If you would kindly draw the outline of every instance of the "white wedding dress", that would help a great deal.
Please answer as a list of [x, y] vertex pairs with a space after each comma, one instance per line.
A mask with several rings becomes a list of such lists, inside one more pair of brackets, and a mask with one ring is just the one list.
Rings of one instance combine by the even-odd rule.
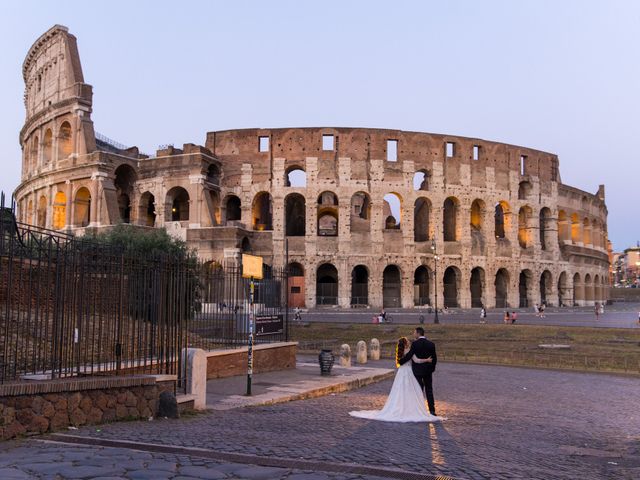
[[416, 379], [412, 371], [411, 362], [408, 362], [398, 368], [392, 387], [386, 402], [382, 410], [358, 411], [352, 411], [348, 413], [352, 416], [367, 419], [391, 422], [433, 422], [442, 420], [443, 417], [431, 415], [426, 408], [424, 396]]

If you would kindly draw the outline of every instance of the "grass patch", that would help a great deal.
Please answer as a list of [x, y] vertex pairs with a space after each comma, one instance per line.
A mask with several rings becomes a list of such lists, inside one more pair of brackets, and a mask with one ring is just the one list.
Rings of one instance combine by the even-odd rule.
[[[519, 325], [426, 325], [427, 337], [437, 344], [439, 359], [445, 361], [515, 365], [537, 367], [640, 374], [640, 329], [628, 329]], [[349, 344], [354, 352], [357, 341], [376, 338], [381, 341], [383, 358], [392, 358], [398, 336], [410, 336], [412, 330], [410, 326], [400, 326], [361, 324], [354, 324], [348, 329], [339, 324], [314, 323], [309, 325], [292, 327], [292, 338], [300, 343], [300, 351], [317, 353], [320, 348], [331, 348], [336, 352], [343, 343]], [[539, 344], [562, 344], [571, 346], [569, 350], [542, 349]]]

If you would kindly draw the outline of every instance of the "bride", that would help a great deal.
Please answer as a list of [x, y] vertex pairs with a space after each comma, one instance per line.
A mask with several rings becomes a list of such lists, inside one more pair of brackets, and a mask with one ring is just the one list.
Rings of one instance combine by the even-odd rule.
[[[396, 353], [396, 364], [398, 368], [390, 393], [382, 410], [358, 411], [348, 412], [351, 416], [368, 419], [392, 422], [433, 422], [442, 420], [442, 417], [431, 415], [426, 408], [423, 393], [412, 371], [411, 361], [399, 366], [400, 360], [409, 346], [408, 338], [402, 337], [398, 342]], [[425, 359], [419, 359], [414, 355], [412, 359], [413, 363], [431, 363], [431, 358]]]

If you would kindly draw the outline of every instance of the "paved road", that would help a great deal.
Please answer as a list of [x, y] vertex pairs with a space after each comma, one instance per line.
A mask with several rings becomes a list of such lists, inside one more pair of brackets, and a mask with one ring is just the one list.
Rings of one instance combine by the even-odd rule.
[[[518, 313], [518, 323], [534, 325], [577, 326], [590, 327], [629, 328], [640, 328], [638, 321], [638, 315], [640, 311], [640, 304], [627, 304], [608, 306], [605, 314], [596, 318], [592, 307], [578, 308], [547, 309], [544, 318], [537, 317], [532, 309], [515, 309]], [[379, 312], [371, 310], [347, 310], [319, 309], [302, 313], [302, 322], [353, 323], [371, 323], [372, 317]], [[438, 315], [441, 324], [460, 324], [479, 323], [479, 308], [469, 310], [457, 310], [451, 313]], [[433, 323], [434, 315], [412, 309], [408, 310], [398, 310], [388, 309], [387, 311], [392, 317], [394, 323], [409, 324], [418, 324], [420, 315], [424, 316], [425, 323]], [[488, 311], [487, 323], [503, 323], [504, 310], [495, 310]]]
[[490, 366], [443, 364], [438, 369], [435, 385], [439, 412], [449, 418], [442, 424], [392, 424], [352, 418], [347, 413], [352, 410], [382, 407], [392, 381], [333, 396], [278, 405], [209, 413], [177, 421], [132, 422], [82, 429], [77, 433], [96, 438], [175, 445], [283, 459], [305, 459], [327, 465], [355, 464], [472, 479], [640, 479], [640, 382], [637, 377], [629, 377]]

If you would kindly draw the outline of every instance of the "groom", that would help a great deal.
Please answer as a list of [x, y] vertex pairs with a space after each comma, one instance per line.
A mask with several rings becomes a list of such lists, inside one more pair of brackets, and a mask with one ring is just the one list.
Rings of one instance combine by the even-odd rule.
[[[414, 340], [409, 351], [402, 358], [399, 363], [402, 364], [412, 361], [412, 369], [413, 373], [426, 396], [430, 413], [435, 416], [436, 414], [432, 383], [432, 375], [435, 370], [437, 362], [436, 348], [434, 343], [425, 338], [425, 330], [421, 327], [417, 327], [414, 332]], [[422, 362], [418, 363], [412, 360], [415, 355], [416, 358], [423, 360], [431, 359], [431, 362]]]

